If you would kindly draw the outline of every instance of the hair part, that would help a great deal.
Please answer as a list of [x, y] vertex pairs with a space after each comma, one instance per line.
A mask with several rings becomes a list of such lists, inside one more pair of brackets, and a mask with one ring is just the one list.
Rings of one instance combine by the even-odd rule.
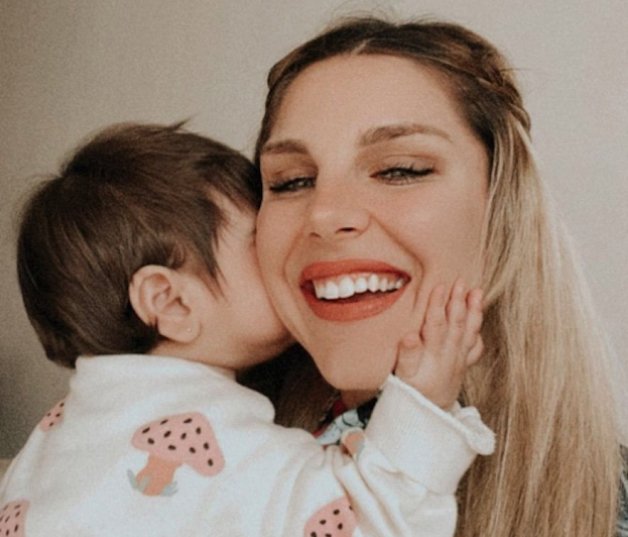
[[219, 293], [218, 272], [215, 251], [221, 227], [227, 222], [219, 201], [226, 199], [242, 209], [255, 210], [259, 204], [257, 171], [247, 159], [225, 145], [184, 130], [181, 122], [170, 126], [131, 124], [116, 125], [103, 130], [74, 152], [57, 176], [43, 182], [27, 202], [21, 215], [17, 247], [18, 278], [26, 310], [49, 359], [72, 368], [78, 356], [150, 351], [160, 339], [157, 327], [143, 324], [129, 303], [128, 288], [133, 274], [143, 266], [153, 264], [176, 269], [188, 261], [196, 261], [208, 272], [210, 283]]
[[[492, 44], [464, 27], [455, 24], [429, 21], [397, 24], [374, 18], [347, 19], [293, 50], [273, 66], [269, 74], [266, 108], [256, 146], [256, 163], [270, 135], [283, 100], [292, 83], [308, 66], [341, 55], [390, 55], [414, 61], [439, 73], [471, 130], [484, 144], [490, 164], [489, 197], [481, 255], [487, 308], [482, 333], [486, 354], [467, 376], [461, 399], [478, 407], [485, 421], [498, 433], [496, 454], [476, 460], [459, 487], [460, 513], [457, 537], [500, 537], [508, 535], [534, 535], [538, 537], [610, 537], [614, 534], [620, 466], [618, 427], [612, 411], [613, 402], [608, 385], [608, 353], [570, 249], [566, 235], [552, 215], [531, 148], [530, 122], [509, 63]], [[293, 397], [283, 408], [297, 407], [299, 399]]]
[[323, 60], [342, 55], [391, 55], [408, 59], [433, 68], [448, 78], [456, 102], [463, 103], [461, 109], [473, 131], [484, 143], [491, 155], [493, 151], [495, 132], [501, 130], [504, 125], [502, 114], [494, 114], [495, 109], [507, 105], [528, 133], [530, 128], [530, 119], [524, 108], [510, 67], [496, 48], [478, 35], [458, 25], [444, 22], [413, 22], [397, 24], [374, 18], [345, 19], [319, 36], [298, 47], [273, 66], [267, 78], [268, 88], [264, 115], [256, 146], [255, 156], [258, 163], [261, 150], [268, 140], [281, 103], [293, 80], [308, 67]]

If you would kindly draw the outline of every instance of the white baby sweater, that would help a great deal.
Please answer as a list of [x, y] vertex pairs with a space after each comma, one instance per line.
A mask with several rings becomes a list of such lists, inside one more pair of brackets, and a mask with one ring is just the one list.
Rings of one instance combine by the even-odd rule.
[[491, 453], [494, 438], [472, 407], [445, 413], [392, 375], [386, 382], [366, 430], [344, 433], [343, 446], [322, 448], [308, 432], [273, 425], [273, 407], [265, 397], [237, 384], [231, 375], [218, 369], [180, 359], [145, 355], [122, 355], [79, 358], [68, 396], [43, 419], [0, 483], [0, 536], [21, 537], [65, 536], [149, 537], [200, 536], [250, 537], [453, 536], [456, 519], [455, 491], [459, 480], [477, 453]]

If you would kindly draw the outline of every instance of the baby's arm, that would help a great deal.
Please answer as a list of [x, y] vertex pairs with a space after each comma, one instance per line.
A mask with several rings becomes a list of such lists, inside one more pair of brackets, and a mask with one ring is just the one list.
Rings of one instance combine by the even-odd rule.
[[[312, 438], [300, 431], [269, 427], [267, 439], [242, 458], [244, 472], [260, 472], [242, 479], [254, 499], [246, 505], [248, 511], [261, 510], [256, 518], [263, 521], [264, 535], [318, 537], [394, 537], [414, 537], [421, 534], [436, 537], [453, 537], [457, 514], [455, 493], [460, 479], [478, 453], [488, 454], [493, 448], [493, 435], [482, 423], [476, 411], [471, 408], [448, 410], [457, 395], [464, 371], [479, 355], [478, 333], [481, 322], [481, 295], [477, 292], [470, 293], [466, 301], [464, 288], [453, 292], [448, 302], [443, 291], [436, 290], [430, 300], [426, 322], [417, 342], [403, 346], [397, 376], [390, 375], [384, 385], [366, 430], [349, 430], [342, 436], [342, 446], [333, 446], [323, 449]], [[419, 390], [430, 388], [432, 382], [440, 385], [428, 398]], [[247, 434], [260, 438], [254, 427], [246, 426]], [[230, 463], [226, 453], [227, 468], [238, 468], [237, 462]], [[451, 370], [463, 369], [452, 379]], [[442, 396], [440, 402], [447, 411], [433, 401]], [[440, 367], [439, 360], [446, 360], [447, 367]], [[476, 350], [460, 351], [465, 346]]]
[[483, 348], [480, 332], [482, 321], [482, 292], [478, 288], [468, 291], [459, 279], [447, 297], [445, 286], [438, 286], [431, 292], [423, 325], [419, 333], [407, 336], [401, 343], [395, 375], [386, 381], [366, 431], [354, 430], [343, 435], [343, 444], [353, 456], [361, 478], [344, 482], [358, 508], [359, 517], [374, 535], [423, 535], [438, 536], [453, 535], [457, 513], [454, 495], [461, 477], [478, 454], [490, 454], [494, 448], [494, 435], [483, 423], [475, 407], [461, 408], [456, 403], [466, 370], [480, 358]]
[[[457, 515], [455, 493], [460, 479], [478, 453], [487, 454], [493, 450], [493, 435], [482, 423], [476, 410], [471, 408], [457, 409], [450, 413], [433, 404], [412, 387], [391, 374], [385, 383], [366, 430], [354, 429], [343, 433], [342, 447], [330, 446], [322, 454], [305, 446], [300, 457], [296, 480], [281, 478], [282, 482], [294, 481], [294, 488], [290, 491], [291, 507], [282, 511], [289, 519], [294, 517], [287, 513], [302, 511], [314, 501], [320, 502], [322, 513], [309, 519], [306, 536], [324, 537], [335, 512], [346, 517], [337, 523], [350, 530], [345, 534], [329, 530], [329, 535], [413, 537], [420, 534], [435, 537], [451, 537], [454, 533]], [[296, 528], [292, 527], [284, 535], [295, 535]], [[324, 468], [332, 469], [332, 474], [326, 474]], [[349, 513], [346, 502], [353, 508]], [[319, 532], [310, 530], [317, 525]], [[350, 456], [343, 453], [343, 447]]]
[[400, 346], [396, 374], [387, 378], [366, 430], [353, 429], [344, 433], [341, 443], [354, 460], [348, 462], [334, 446], [327, 449], [326, 456], [354, 508], [358, 535], [377, 535], [446, 537], [454, 534], [457, 514], [455, 493], [460, 479], [477, 455], [492, 453], [494, 445], [494, 435], [482, 422], [476, 408], [459, 408], [456, 402], [466, 370], [479, 359], [483, 349], [480, 331], [482, 320], [482, 292], [478, 289], [467, 291], [462, 282], [457, 281], [448, 297], [444, 286], [435, 287], [430, 296], [424, 322], [419, 333], [406, 336]]
[[482, 293], [481, 289], [466, 290], [462, 280], [458, 280], [454, 285], [448, 297], [444, 285], [438, 285], [430, 294], [424, 322], [419, 332], [407, 335], [400, 344], [399, 353], [395, 373], [401, 380], [418, 390], [424, 396], [438, 406], [447, 410], [453, 406], [457, 399], [467, 369], [479, 359], [483, 350], [483, 345], [480, 333], [482, 321]]

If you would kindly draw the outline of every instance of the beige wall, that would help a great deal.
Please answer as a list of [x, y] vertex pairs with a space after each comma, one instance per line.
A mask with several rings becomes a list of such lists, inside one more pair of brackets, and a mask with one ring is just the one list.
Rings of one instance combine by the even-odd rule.
[[364, 12], [377, 5], [380, 12], [404, 15], [433, 15], [465, 23], [499, 44], [519, 69], [533, 120], [535, 138], [544, 173], [580, 249], [596, 300], [613, 342], [625, 360], [628, 343], [628, 238], [628, 33], [628, 2], [624, 0], [531, 0], [525, 1], [416, 0], [391, 3], [275, 0], [251, 2], [219, 0], [127, 0], [0, 0], [0, 297], [0, 457], [13, 455], [37, 420], [66, 390], [67, 374], [45, 361], [21, 305], [14, 273], [14, 208], [39, 173], [54, 171], [63, 155], [87, 134], [110, 122], [125, 120], [173, 121], [189, 116], [192, 128], [219, 138], [250, 154], [262, 107], [266, 70], [279, 56], [339, 14]]

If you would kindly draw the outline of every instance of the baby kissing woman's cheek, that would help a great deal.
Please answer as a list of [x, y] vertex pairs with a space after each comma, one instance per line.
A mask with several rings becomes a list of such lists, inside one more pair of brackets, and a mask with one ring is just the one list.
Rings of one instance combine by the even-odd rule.
[[329, 58], [308, 68], [294, 80], [283, 98], [268, 141], [262, 146], [260, 159], [264, 184], [264, 198], [258, 220], [258, 248], [261, 269], [277, 311], [297, 339], [305, 346], [328, 381], [340, 389], [376, 389], [394, 368], [399, 340], [411, 331], [418, 331], [430, 290], [439, 283], [450, 285], [460, 276], [470, 284], [477, 283], [480, 240], [485, 209], [487, 161], [482, 145], [471, 133], [436, 76], [428, 69], [405, 59], [375, 56]]

